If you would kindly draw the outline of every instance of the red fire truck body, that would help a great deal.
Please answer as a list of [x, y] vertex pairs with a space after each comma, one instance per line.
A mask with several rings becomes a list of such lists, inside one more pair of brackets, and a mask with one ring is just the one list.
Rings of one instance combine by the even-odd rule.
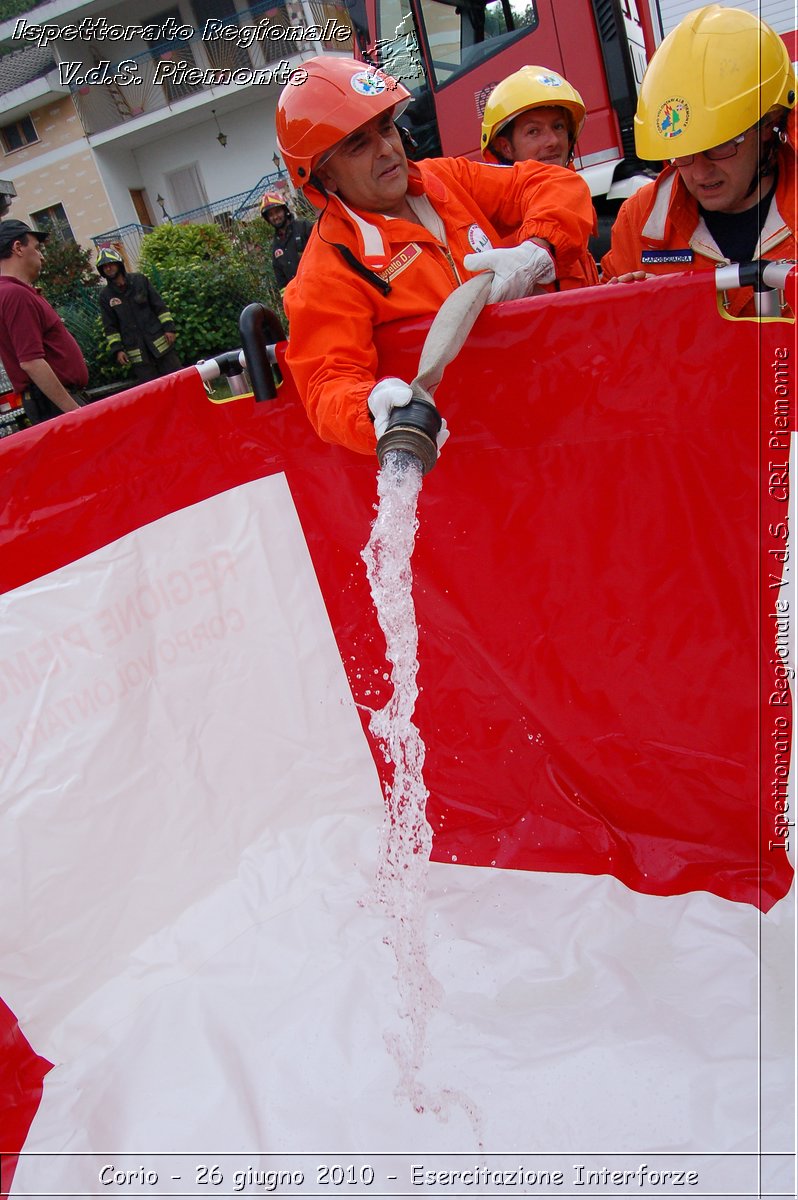
[[[440, 154], [478, 157], [481, 120], [486, 100], [495, 84], [527, 63], [557, 70], [581, 93], [588, 116], [577, 145], [576, 167], [586, 178], [594, 196], [619, 201], [647, 181], [646, 166], [635, 157], [633, 119], [645, 65], [664, 35], [699, 2], [644, 0], [360, 0], [353, 13], [361, 54], [400, 77], [416, 98], [401, 120], [418, 142], [418, 158]], [[743, 0], [738, 5], [757, 12], [784, 36], [791, 50], [795, 41], [793, 9], [776, 0], [765, 3]]]

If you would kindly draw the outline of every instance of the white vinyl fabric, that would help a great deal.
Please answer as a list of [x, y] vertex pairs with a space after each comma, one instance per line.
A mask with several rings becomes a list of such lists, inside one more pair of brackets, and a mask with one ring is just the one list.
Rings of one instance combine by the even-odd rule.
[[[418, 1075], [433, 1102], [418, 1113], [398, 1091], [399, 1073], [385, 1038], [407, 1039], [383, 910], [371, 899], [383, 806], [377, 777], [286, 483], [276, 475], [235, 489], [154, 523], [0, 599], [4, 776], [1, 806], [0, 990], [34, 1049], [54, 1064], [14, 1179], [12, 1196], [266, 1194], [265, 1183], [233, 1185], [235, 1172], [300, 1163], [306, 1180], [284, 1194], [315, 1194], [317, 1164], [366, 1161], [376, 1170], [375, 1184], [348, 1194], [479, 1194], [480, 1187], [411, 1181], [410, 1171], [514, 1164], [564, 1173], [549, 1195], [588, 1194], [577, 1167], [696, 1170], [698, 1183], [656, 1194], [785, 1195], [794, 1184], [794, 891], [767, 914], [702, 893], [666, 898], [635, 894], [611, 878], [514, 872], [430, 864], [424, 930], [429, 967], [441, 990], [430, 994]], [[157, 1171], [158, 1185], [127, 1187], [99, 1179], [107, 1166]], [[595, 1187], [597, 1195], [646, 1193], [639, 1179]], [[199, 1187], [197, 1169], [217, 1163], [225, 1184]]]

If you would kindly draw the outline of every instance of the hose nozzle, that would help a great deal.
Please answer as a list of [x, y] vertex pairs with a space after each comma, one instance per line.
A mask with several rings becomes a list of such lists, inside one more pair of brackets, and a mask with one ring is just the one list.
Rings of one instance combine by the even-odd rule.
[[402, 451], [411, 453], [420, 461], [423, 476], [427, 474], [435, 464], [438, 456], [437, 437], [442, 425], [441, 415], [426, 392], [414, 386], [414, 398], [405, 406], [395, 408], [390, 417], [388, 427], [378, 441], [376, 451], [381, 468], [388, 451]]

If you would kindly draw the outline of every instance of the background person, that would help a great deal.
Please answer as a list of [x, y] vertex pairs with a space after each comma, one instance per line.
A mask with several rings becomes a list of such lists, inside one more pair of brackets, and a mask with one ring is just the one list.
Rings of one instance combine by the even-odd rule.
[[577, 139], [584, 125], [586, 109], [579, 93], [559, 73], [543, 67], [527, 65], [498, 83], [490, 95], [484, 109], [480, 144], [485, 160], [508, 164], [532, 159], [566, 167], [572, 163]]
[[[410, 402], [410, 385], [395, 379], [376, 381], [377, 359], [373, 338], [375, 328], [398, 319], [433, 314], [458, 285], [482, 269], [494, 272], [489, 303], [520, 297], [570, 271], [584, 252], [593, 221], [588, 187], [575, 173], [537, 162], [520, 163], [509, 169], [463, 159], [434, 159], [409, 164], [394, 121], [411, 97], [397, 80], [357, 62], [327, 55], [304, 62], [302, 84], [287, 83], [277, 103], [277, 134], [280, 151], [293, 180], [322, 212], [296, 278], [285, 291], [285, 310], [291, 327], [286, 359], [311, 420], [321, 438], [371, 454], [393, 407]], [[518, 245], [494, 249], [512, 236]]]
[[41, 271], [43, 259], [41, 245], [48, 235], [33, 230], [19, 220], [0, 220], [0, 355], [14, 390], [21, 394], [26, 415], [34, 425], [80, 408], [86, 399], [79, 394], [88, 384], [88, 369], [79, 346], [51, 305], [33, 286]]
[[[489, 97], [484, 110], [480, 143], [484, 159], [508, 165], [531, 160], [572, 168], [576, 141], [584, 125], [586, 110], [580, 94], [558, 73], [543, 67], [529, 65], [523, 67], [499, 83]], [[597, 267], [592, 255], [587, 251], [579, 260], [579, 273], [572, 278], [560, 280], [560, 288], [593, 285], [599, 282]], [[594, 213], [594, 233], [598, 230]]]
[[173, 347], [176, 337], [176, 329], [173, 317], [160, 295], [145, 275], [134, 273], [128, 275], [122, 257], [116, 250], [104, 249], [97, 255], [96, 266], [99, 273], [107, 281], [100, 293], [100, 312], [108, 350], [121, 366], [131, 366], [137, 383], [147, 382], [180, 370], [183, 364]]
[[[671, 159], [657, 179], [624, 201], [613, 229], [611, 249], [602, 260], [603, 282], [628, 281], [677, 272], [714, 269], [719, 264], [757, 259], [796, 259], [796, 153], [787, 136], [787, 119], [796, 102], [796, 79], [784, 41], [766, 24], [748, 12], [711, 5], [688, 15], [659, 46], [645, 74], [635, 118], [636, 152], [644, 159]], [[729, 302], [733, 315], [754, 311], [750, 289], [740, 289]]]
[[275, 279], [281, 294], [297, 272], [302, 254], [310, 238], [314, 223], [294, 216], [282, 196], [278, 192], [268, 191], [263, 196], [260, 207], [261, 216], [273, 227], [272, 262]]

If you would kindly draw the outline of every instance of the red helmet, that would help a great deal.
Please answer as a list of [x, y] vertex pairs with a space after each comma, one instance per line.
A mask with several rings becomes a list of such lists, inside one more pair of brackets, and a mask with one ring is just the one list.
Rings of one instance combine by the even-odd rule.
[[265, 218], [267, 214], [271, 209], [279, 207], [288, 208], [285, 198], [276, 191], [266, 191], [263, 196], [260, 203], [260, 210], [261, 216]]
[[409, 91], [393, 77], [364, 63], [327, 54], [306, 61], [292, 73], [278, 100], [276, 119], [277, 143], [294, 185], [307, 189], [311, 174], [321, 157], [343, 139], [376, 116], [398, 106], [400, 113], [411, 98]]

